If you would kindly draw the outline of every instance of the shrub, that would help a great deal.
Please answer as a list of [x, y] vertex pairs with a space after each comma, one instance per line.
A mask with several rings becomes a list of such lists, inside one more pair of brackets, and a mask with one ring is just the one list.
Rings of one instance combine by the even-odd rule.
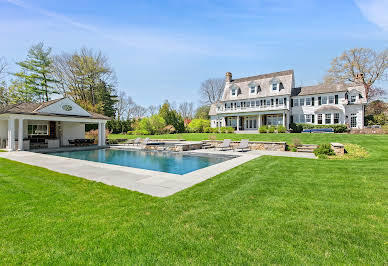
[[212, 128], [212, 132], [210, 133], [219, 133], [219, 129], [217, 128]]
[[262, 133], [267, 133], [268, 131], [268, 127], [264, 125], [265, 126], [261, 126], [259, 129], [259, 132]]
[[162, 133], [165, 134], [172, 134], [176, 133], [176, 130], [174, 126], [172, 125], [168, 125], [162, 129]]
[[271, 126], [268, 128], [268, 133], [274, 133], [275, 131], [275, 127]]
[[226, 133], [234, 133], [234, 128], [232, 127], [226, 127]]
[[280, 125], [278, 126], [277, 127], [277, 133], [286, 133], [286, 127], [285, 127], [281, 125]]
[[133, 135], [134, 133], [134, 131], [127, 131], [127, 135]]
[[298, 133], [302, 132], [303, 129], [307, 129], [326, 128], [333, 128], [335, 134], [336, 133], [344, 133], [348, 131], [348, 129], [346, 125], [340, 124], [323, 125], [305, 124], [299, 124], [291, 123], [290, 126], [294, 133]]
[[[99, 136], [98, 130], [91, 130], [85, 133], [85, 138], [89, 139], [93, 139], [95, 144], [96, 143], [98, 142], [98, 134]], [[108, 135], [109, 137], [110, 132], [107, 128], [105, 131], [105, 137], [108, 138]]]
[[227, 128], [225, 127], [221, 127], [220, 129], [220, 133], [226, 133], [227, 132]]
[[333, 148], [332, 150], [330, 144], [320, 144], [318, 148], [314, 150], [314, 154], [320, 158], [323, 158], [329, 156], [335, 155]]
[[202, 133], [205, 127], [210, 127], [210, 122], [209, 120], [201, 119], [194, 119], [189, 123], [188, 128], [189, 132], [198, 133]]
[[298, 147], [301, 146], [301, 140], [297, 138], [295, 138], [292, 140], [293, 144], [294, 147]]
[[205, 133], [212, 133], [213, 132], [213, 128], [209, 127], [205, 127], [203, 131]]

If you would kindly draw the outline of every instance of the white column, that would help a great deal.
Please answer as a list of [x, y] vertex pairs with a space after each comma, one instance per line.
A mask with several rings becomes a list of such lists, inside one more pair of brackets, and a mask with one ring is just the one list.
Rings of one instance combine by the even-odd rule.
[[237, 117], [237, 131], [239, 131], [240, 122], [240, 118], [238, 115]]
[[285, 114], [285, 112], [283, 112], [283, 126], [286, 127]]
[[9, 118], [8, 121], [8, 140], [7, 149], [10, 150], [15, 150], [15, 119], [13, 118]]
[[98, 146], [102, 146], [102, 123], [99, 122], [98, 125]]
[[102, 135], [101, 133], [102, 137], [102, 145], [106, 145], [106, 138], [105, 133], [106, 123], [102, 123]]
[[18, 132], [18, 150], [21, 151], [23, 150], [23, 119], [19, 119]]
[[259, 132], [261, 125], [261, 116], [260, 113], [257, 117], [257, 128]]

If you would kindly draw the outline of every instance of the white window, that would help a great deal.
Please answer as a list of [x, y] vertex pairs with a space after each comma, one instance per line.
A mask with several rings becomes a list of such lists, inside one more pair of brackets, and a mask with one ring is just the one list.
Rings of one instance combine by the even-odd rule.
[[283, 99], [284, 98], [279, 98], [278, 104], [281, 105], [283, 105], [284, 104]]
[[329, 96], [329, 104], [334, 104], [334, 96]]
[[351, 114], [350, 121], [350, 126], [353, 128], [357, 127], [357, 115], [355, 114]]
[[339, 124], [339, 113], [334, 113], [334, 124]]
[[28, 125], [28, 135], [48, 135], [48, 126], [46, 125]]
[[311, 98], [306, 98], [306, 106], [310, 106], [311, 104]]
[[256, 87], [251, 87], [250, 90], [250, 94], [255, 94], [256, 92]]
[[357, 96], [353, 95], [351, 97], [351, 103], [355, 103], [356, 101], [356, 97]]
[[256, 100], [256, 105], [257, 107], [260, 106], [260, 101], [258, 100]]
[[300, 98], [300, 106], [303, 106], [304, 104], [304, 98]]
[[325, 124], [331, 124], [331, 114], [325, 114]]
[[266, 105], [269, 106], [271, 105], [271, 100], [269, 99], [266, 100]]
[[299, 106], [299, 99], [295, 99], [294, 102], [294, 106]]
[[278, 90], [278, 85], [279, 84], [275, 83], [273, 84], [272, 85], [272, 90], [274, 91]]
[[322, 114], [318, 114], [318, 124], [322, 124]]
[[327, 104], [327, 96], [323, 96], [322, 99], [322, 104]]
[[232, 89], [231, 92], [232, 97], [233, 96], [237, 96], [237, 89]]
[[305, 117], [305, 122], [307, 123], [311, 123], [312, 121], [312, 115], [310, 114], [306, 114]]

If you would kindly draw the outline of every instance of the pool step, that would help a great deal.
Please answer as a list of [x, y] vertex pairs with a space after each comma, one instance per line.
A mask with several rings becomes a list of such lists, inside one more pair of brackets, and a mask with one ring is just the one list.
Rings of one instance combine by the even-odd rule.
[[202, 148], [203, 149], [209, 149], [214, 148], [216, 147], [208, 143], [203, 143]]

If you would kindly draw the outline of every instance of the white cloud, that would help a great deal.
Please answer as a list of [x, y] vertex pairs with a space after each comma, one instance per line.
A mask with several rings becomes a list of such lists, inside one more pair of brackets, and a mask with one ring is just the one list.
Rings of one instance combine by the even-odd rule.
[[375, 24], [379, 27], [385, 31], [388, 31], [388, 0], [355, 0], [356, 3], [359, 8], [364, 16], [371, 22]]

